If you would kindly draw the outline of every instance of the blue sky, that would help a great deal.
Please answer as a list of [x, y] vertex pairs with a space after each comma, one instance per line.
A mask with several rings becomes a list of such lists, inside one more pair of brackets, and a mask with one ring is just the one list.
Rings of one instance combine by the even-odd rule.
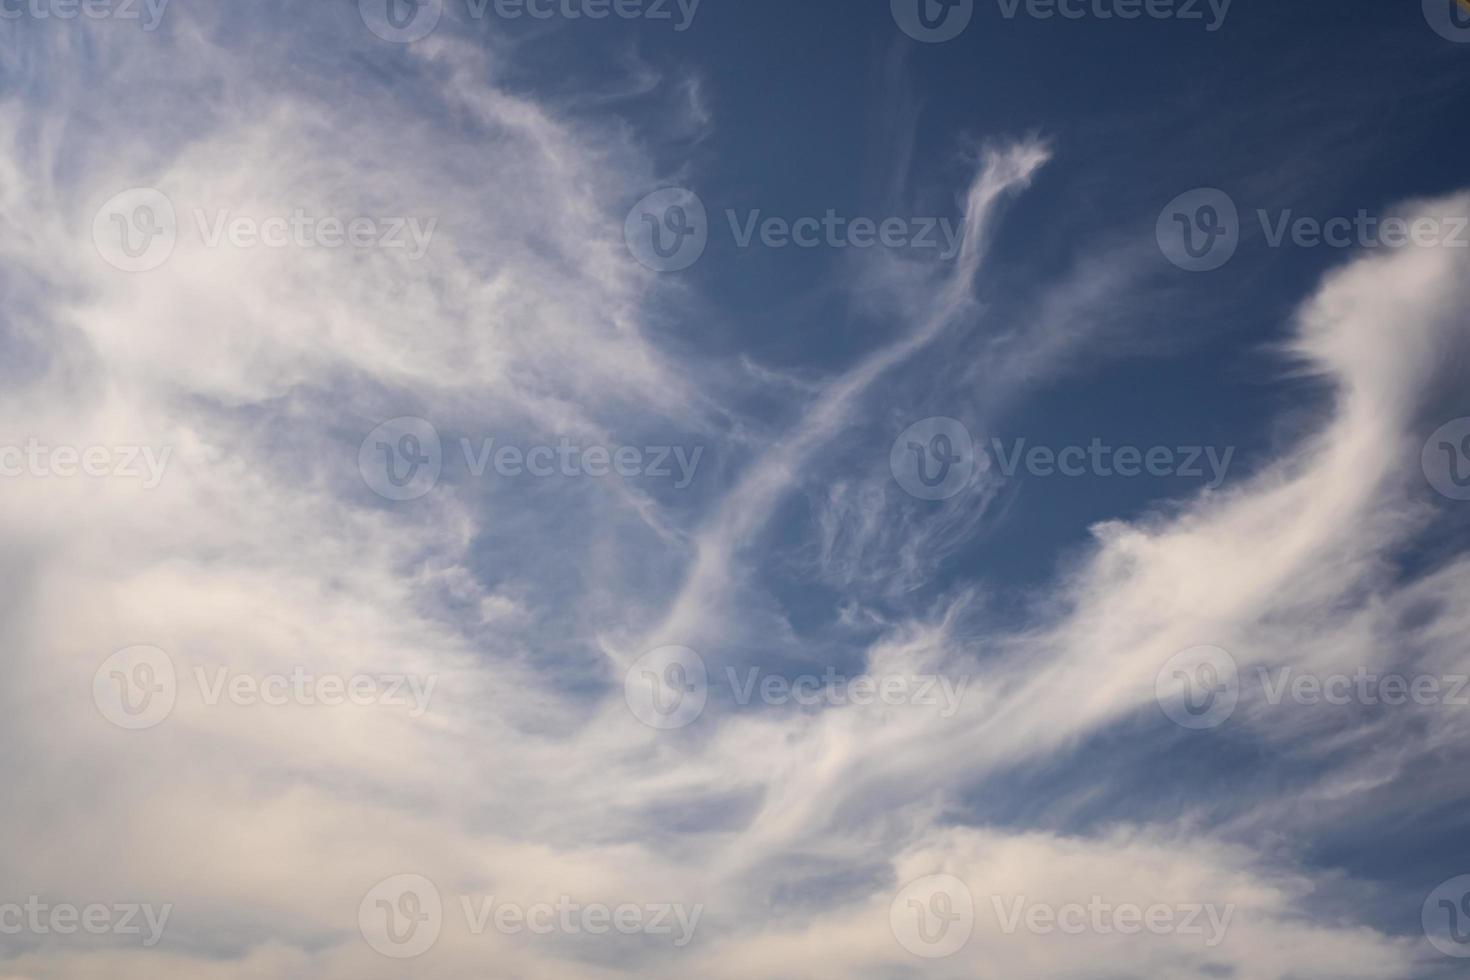
[[1460, 976], [1470, 949], [1470, 873], [1463, 752], [1469, 743], [1470, 205], [1457, 126], [1470, 102], [1470, 10], [1457, 0], [1335, 6], [1141, 0], [813, 0], [367, 0], [219, 2], [0, 0], [0, 400], [9, 683], [2, 688], [10, 797], [0, 819], [0, 980], [580, 977], [1434, 978]]

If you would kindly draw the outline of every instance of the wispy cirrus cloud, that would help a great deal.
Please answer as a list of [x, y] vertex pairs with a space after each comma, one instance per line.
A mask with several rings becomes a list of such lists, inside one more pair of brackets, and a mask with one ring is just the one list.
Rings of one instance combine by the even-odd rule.
[[[125, 480], [3, 480], [11, 682], [4, 688], [11, 785], [3, 876], [13, 893], [80, 903], [117, 896], [174, 906], [165, 942], [145, 950], [121, 937], [25, 936], [5, 948], [15, 977], [385, 977], [404, 971], [362, 934], [364, 897], [392, 875], [422, 874], [443, 900], [438, 942], [409, 966], [446, 977], [527, 976], [1095, 976], [1100, 961], [1120, 975], [1376, 977], [1410, 972], [1423, 950], [1374, 923], [1321, 914], [1321, 896], [1342, 880], [1259, 836], [1452, 797], [1401, 798], [1416, 762], [1461, 742], [1462, 712], [1438, 712], [1418, 743], [1391, 720], [1356, 731], [1337, 719], [1280, 716], [1247, 697], [1230, 727], [1194, 737], [1294, 743], [1323, 767], [1295, 805], [1270, 798], [1142, 818], [1129, 811], [1067, 831], [982, 825], [964, 805], [1022, 771], [1061, 768], [1124, 728], [1178, 738], [1159, 711], [1154, 681], [1171, 655], [1201, 643], [1226, 646], [1241, 666], [1348, 667], [1390, 649], [1428, 670], [1459, 671], [1461, 563], [1401, 573], [1394, 557], [1437, 519], [1416, 488], [1422, 429], [1460, 377], [1466, 338], [1463, 255], [1417, 248], [1345, 264], [1301, 307], [1288, 356], [1332, 390], [1331, 411], [1316, 431], [1244, 480], [1093, 531], [1093, 542], [1020, 616], [998, 624], [980, 583], [942, 581], [948, 558], [985, 528], [993, 484], [937, 508], [901, 507], [887, 471], [894, 378], [915, 389], [921, 362], [955, 335], [976, 338], [1003, 379], [988, 409], [1076, 364], [1088, 304], [1128, 290], [1134, 268], [1090, 265], [1046, 296], [1037, 326], [991, 330], [976, 292], [1012, 201], [1062, 148], [1027, 140], [990, 149], [959, 196], [966, 245], [951, 267], [884, 263], [854, 290], [882, 289], [902, 322], [846, 370], [793, 374], [752, 364], [788, 425], [747, 418], [725, 393], [732, 374], [660, 339], [664, 303], [698, 305], [698, 289], [654, 276], [624, 254], [621, 207], [660, 176], [630, 127], [510, 88], [500, 69], [522, 54], [445, 29], [390, 55], [343, 10], [266, 5], [264, 18], [218, 8], [178, 9], [158, 35], [11, 24], [2, 65], [27, 91], [0, 104], [0, 201], [10, 430], [72, 445], [170, 447], [167, 477], [153, 490]], [[362, 439], [380, 422], [404, 415], [432, 421], [452, 458], [462, 436], [641, 445], [656, 437], [704, 446], [720, 477], [679, 495], [631, 481], [478, 479], [457, 468], [421, 499], [396, 504], [373, 495], [357, 468]], [[663, 643], [696, 648], [717, 681], [750, 665], [966, 679], [966, 693], [949, 715], [920, 704], [735, 704], [726, 688], [688, 728], [661, 732], [640, 723], [623, 698], [626, 669]], [[194, 210], [262, 219], [303, 209], [320, 215], [405, 215], [436, 223], [425, 251], [213, 246], [195, 233]], [[687, 947], [649, 933], [474, 931], [460, 898], [518, 902], [667, 903], [701, 911]], [[1092, 902], [1231, 910], [1217, 938], [1176, 930], [1146, 944], [1093, 926], [1076, 936], [1005, 924], [1019, 902], [1052, 909]], [[178, 215], [178, 242], [159, 268], [129, 276], [106, 264], [91, 241], [96, 208], [138, 185], [163, 193]], [[427, 705], [284, 703], [208, 693], [219, 670], [251, 678], [402, 676], [433, 682]], [[90, 696], [107, 655], [138, 643], [164, 651], [177, 686], [167, 718], [134, 732], [111, 725]], [[959, 882], [973, 905], [972, 938], [949, 959], [904, 946], [904, 886], [937, 873]], [[841, 614], [813, 630], [772, 587], [792, 504], [820, 484], [827, 492], [790, 543]], [[158, 103], [96, 109], [102, 83], [158, 93]], [[714, 126], [697, 82], [687, 83], [688, 127]], [[1334, 749], [1367, 732], [1394, 740], [1344, 760]], [[1080, 796], [1107, 792], [1098, 775], [1072, 788]], [[647, 88], [637, 71], [620, 101]]]

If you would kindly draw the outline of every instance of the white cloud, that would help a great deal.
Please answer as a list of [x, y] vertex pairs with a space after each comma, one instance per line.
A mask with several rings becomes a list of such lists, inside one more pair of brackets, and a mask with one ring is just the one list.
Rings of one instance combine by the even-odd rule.
[[[349, 84], [288, 67], [335, 20], [304, 17], [298, 49], [273, 25], [236, 36], [208, 14], [176, 9], [171, 35], [51, 34], [6, 62], [55, 86], [42, 106], [14, 98], [0, 105], [0, 243], [16, 311], [3, 345], [34, 368], [0, 397], [13, 431], [67, 443], [171, 445], [174, 463], [155, 491], [121, 481], [0, 482], [9, 590], [4, 630], [13, 670], [2, 718], [14, 787], [0, 876], [15, 895], [173, 902], [173, 927], [159, 949], [37, 940], [6, 967], [23, 978], [390, 978], [404, 973], [358, 937], [357, 901], [380, 878], [409, 870], [431, 877], [446, 896], [704, 903], [706, 918], [692, 947], [470, 934], [453, 922], [420, 968], [437, 976], [888, 976], [1094, 976], [1097, 963], [1147, 976], [1384, 976], [1410, 962], [1402, 941], [1313, 914], [1316, 875], [1274, 865], [1219, 827], [1146, 824], [1093, 838], [954, 827], [955, 798], [1016, 767], [1039, 766], [1153, 707], [1153, 673], [1179, 648], [1224, 642], [1243, 663], [1332, 662], [1411, 637], [1422, 662], [1454, 667], [1459, 568], [1397, 586], [1383, 564], [1430, 516], [1414, 495], [1422, 402], [1465, 337], [1463, 256], [1416, 249], [1348, 265], [1303, 310], [1296, 353], [1336, 391], [1332, 414], [1319, 433], [1248, 480], [1144, 521], [1099, 526], [1096, 549], [1046, 597], [1052, 617], [1022, 632], [993, 632], [979, 657], [966, 644], [979, 601], [968, 591], [900, 618], [867, 618], [882, 634], [862, 655], [872, 671], [944, 671], [975, 676], [957, 716], [879, 706], [710, 713], [687, 732], [643, 728], [622, 705], [620, 669], [656, 642], [761, 643], [791, 655], [799, 640], [741, 553], [802, 482], [796, 468], [875, 407], [873, 384], [978, 311], [971, 292], [1006, 198], [1028, 186], [1049, 151], [1029, 142], [991, 152], [965, 196], [966, 246], [949, 278], [898, 268], [886, 283], [913, 314], [907, 330], [836, 378], [797, 387], [794, 425], [741, 470], [703, 519], [639, 491], [596, 484], [534, 493], [449, 482], [411, 506], [386, 507], [360, 485], [356, 442], [383, 417], [423, 413], [451, 432], [531, 431], [600, 439], [663, 429], [717, 441], [733, 411], [703, 389], [709, 369], [659, 348], [646, 324], [667, 287], [621, 254], [619, 204], [654, 171], [618, 128], [554, 111], [496, 84], [498, 59], [449, 35], [412, 47], [387, 81], [368, 70]], [[1091, 935], [1066, 943], [984, 929], [958, 959], [911, 960], [889, 934], [888, 904], [903, 881], [941, 870], [962, 877], [976, 896], [1235, 903], [1235, 930], [1215, 948]], [[209, 248], [185, 237], [163, 269], [124, 277], [92, 251], [90, 210], [121, 188], [157, 185], [179, 208], [425, 214], [440, 224], [422, 261], [390, 253]], [[186, 680], [195, 666], [253, 673], [402, 671], [439, 678], [432, 711], [207, 705], [186, 683], [170, 719], [142, 733], [109, 727], [89, 698], [93, 673], [110, 652], [138, 642], [165, 648]], [[854, 524], [860, 551], [888, 544], [862, 497], [837, 483], [823, 526], [822, 568], [839, 585], [862, 576], [837, 540]], [[172, 87], [161, 109], [99, 117], [88, 80], [146, 87], [163, 75]], [[1351, 800], [1365, 774], [1352, 768], [1323, 775], [1322, 795]], [[1440, 601], [1442, 614], [1407, 630], [1389, 612]], [[912, 585], [933, 570], [917, 551], [894, 562]], [[1347, 606], [1342, 642], [1320, 642], [1323, 619]], [[1281, 737], [1250, 707], [1241, 716], [1253, 736]], [[975, 522], [947, 514], [943, 534], [969, 534]], [[698, 84], [688, 85], [691, 114], [707, 120]]]

